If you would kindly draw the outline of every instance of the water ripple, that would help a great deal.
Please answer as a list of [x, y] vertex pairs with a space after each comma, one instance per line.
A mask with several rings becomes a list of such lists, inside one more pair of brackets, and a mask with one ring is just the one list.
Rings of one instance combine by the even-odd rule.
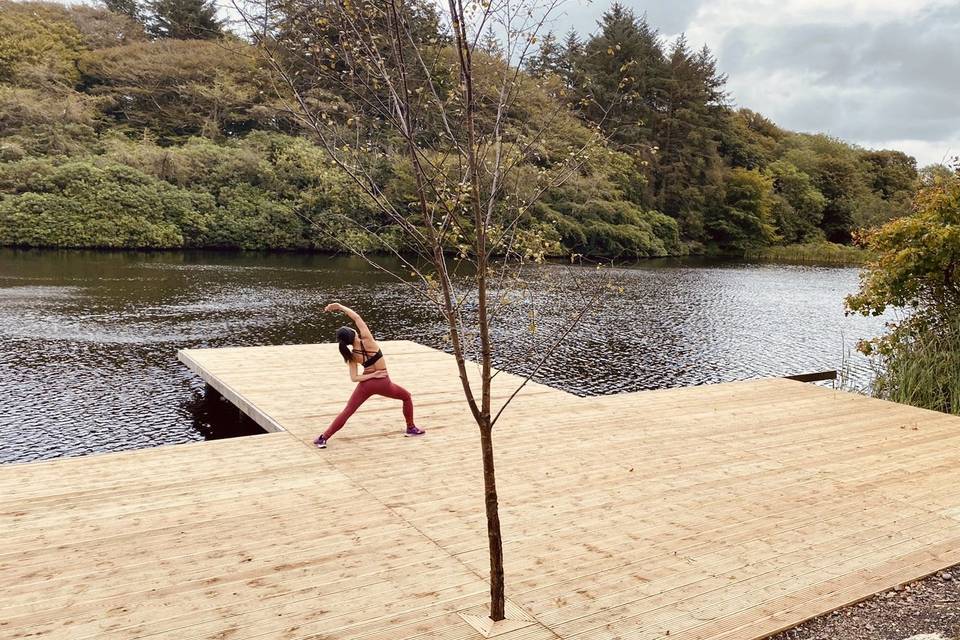
[[[235, 412], [218, 416], [218, 408], [203, 401], [202, 383], [175, 359], [179, 348], [327, 342], [343, 319], [321, 313], [332, 298], [357, 305], [383, 339], [412, 339], [444, 350], [446, 329], [430, 306], [411, 298], [408, 290], [355, 258], [300, 255], [51, 252], [0, 250], [0, 399], [0, 462], [17, 462], [155, 446], [253, 432], [256, 427], [237, 423]], [[844, 367], [855, 380], [868, 384], [871, 363], [851, 351], [858, 339], [879, 334], [886, 318], [846, 317], [842, 298], [857, 288], [857, 270], [738, 264], [699, 264], [668, 262], [602, 271], [549, 265], [526, 274], [527, 287], [509, 283], [492, 296], [514, 301], [493, 325], [497, 366], [524, 375], [539, 367], [535, 379], [585, 396], [788, 374]], [[607, 277], [614, 287], [544, 363], [542, 357]]]

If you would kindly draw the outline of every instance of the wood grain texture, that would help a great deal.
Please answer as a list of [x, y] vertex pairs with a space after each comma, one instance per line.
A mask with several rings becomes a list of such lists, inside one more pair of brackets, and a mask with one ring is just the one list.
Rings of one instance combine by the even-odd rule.
[[[322, 452], [309, 445], [340, 410], [353, 387], [333, 344], [189, 350], [180, 359], [272, 433], [253, 437], [0, 467], [0, 638], [113, 639], [482, 639], [475, 617], [487, 600], [487, 561], [478, 434], [465, 405], [452, 356], [408, 342], [383, 342], [391, 378], [411, 391], [426, 438], [406, 439], [398, 401], [372, 398]], [[504, 415], [494, 434], [504, 534], [509, 609], [522, 623], [504, 626], [506, 640], [582, 639], [752, 640], [960, 561], [960, 419], [783, 379], [754, 381], [584, 399], [531, 382]], [[496, 377], [494, 396], [502, 401], [522, 380], [503, 372]]]

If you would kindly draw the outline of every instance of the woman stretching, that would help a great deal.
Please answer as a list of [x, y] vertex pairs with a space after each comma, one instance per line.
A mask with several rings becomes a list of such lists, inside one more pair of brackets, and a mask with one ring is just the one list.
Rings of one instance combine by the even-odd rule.
[[[340, 352], [347, 364], [351, 380], [358, 383], [346, 406], [324, 433], [317, 437], [314, 443], [318, 448], [326, 448], [328, 440], [343, 426], [354, 412], [372, 395], [379, 395], [403, 401], [403, 413], [406, 424], [405, 436], [420, 436], [426, 432], [414, 426], [413, 415], [413, 405], [410, 393], [390, 380], [380, 348], [363, 319], [354, 311], [337, 303], [332, 303], [325, 307], [324, 312], [342, 311], [355, 323], [357, 330], [345, 326], [338, 329], [336, 335]], [[358, 367], [363, 366], [363, 374], [358, 374]]]

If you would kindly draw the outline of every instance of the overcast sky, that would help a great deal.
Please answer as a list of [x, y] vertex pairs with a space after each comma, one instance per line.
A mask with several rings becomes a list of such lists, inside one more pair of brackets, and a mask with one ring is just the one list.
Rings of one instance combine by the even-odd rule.
[[[921, 166], [960, 154], [960, 0], [648, 0], [623, 0], [638, 14], [646, 14], [650, 23], [668, 38], [685, 31], [693, 48], [706, 43], [717, 57], [721, 71], [729, 75], [728, 88], [734, 103], [760, 112], [787, 129], [827, 133], [870, 148], [896, 148], [915, 156]], [[595, 31], [597, 18], [613, 3], [609, 0], [570, 0], [557, 16], [555, 30], [562, 33], [573, 26], [583, 34]]]
[[[669, 39], [684, 31], [694, 49], [706, 43], [718, 58], [720, 70], [729, 76], [728, 87], [733, 103], [760, 112], [790, 130], [827, 133], [869, 148], [895, 148], [915, 156], [921, 166], [943, 161], [960, 154], [960, 0], [622, 0], [639, 15], [646, 14], [649, 22]], [[602, 13], [612, 4], [612, 0], [567, 0], [554, 15], [554, 30], [561, 35], [573, 26], [583, 35], [593, 32]]]

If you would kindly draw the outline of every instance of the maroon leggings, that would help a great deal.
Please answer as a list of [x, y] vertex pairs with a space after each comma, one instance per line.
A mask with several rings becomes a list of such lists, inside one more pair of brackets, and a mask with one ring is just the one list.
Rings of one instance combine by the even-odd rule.
[[394, 399], [402, 400], [404, 418], [408, 427], [414, 425], [413, 410], [413, 405], [410, 393], [403, 388], [391, 382], [389, 377], [369, 379], [358, 383], [346, 406], [324, 433], [324, 437], [328, 439], [341, 429], [354, 412], [372, 395], [379, 395]]

